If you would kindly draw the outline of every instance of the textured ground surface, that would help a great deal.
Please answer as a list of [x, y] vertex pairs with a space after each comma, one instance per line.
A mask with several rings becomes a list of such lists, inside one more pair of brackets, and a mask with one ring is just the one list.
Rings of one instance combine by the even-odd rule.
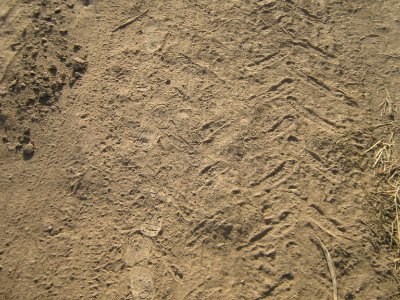
[[[389, 250], [372, 246], [373, 235], [366, 225], [373, 217], [363, 205], [376, 185], [368, 158], [359, 155], [373, 143], [376, 136], [385, 135], [385, 127], [373, 127], [388, 120], [380, 114], [379, 105], [386, 96], [385, 87], [396, 101], [400, 76], [400, 4], [397, 0], [377, 1], [312, 0], [262, 1], [165, 0], [149, 1], [114, 0], [22, 1], [0, 0], [0, 124], [3, 137], [0, 155], [0, 299], [332, 299], [332, 282], [323, 251], [315, 240], [318, 236], [329, 250], [335, 266], [340, 299], [397, 299], [399, 290], [392, 273], [392, 257]], [[139, 18], [125, 27], [115, 30], [122, 22], [141, 14]]]

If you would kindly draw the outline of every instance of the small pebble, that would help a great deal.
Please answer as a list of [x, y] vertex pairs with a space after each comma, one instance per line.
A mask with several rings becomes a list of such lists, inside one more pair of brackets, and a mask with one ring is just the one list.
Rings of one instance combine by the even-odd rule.
[[80, 50], [81, 49], [81, 45], [77, 44], [76, 43], [73, 47], [73, 51], [76, 52]]
[[45, 284], [45, 289], [48, 290], [52, 288], [53, 287], [53, 283], [51, 282]]
[[79, 79], [83, 77], [83, 74], [79, 72], [75, 71], [73, 74], [73, 75], [75, 79]]
[[75, 62], [82, 65], [86, 65], [87, 63], [85, 60], [79, 57], [74, 57], [73, 60]]
[[51, 233], [53, 231], [53, 227], [51, 226], [49, 226], [45, 228], [44, 231], [44, 232], [49, 233]]
[[78, 57], [74, 57], [76, 58], [73, 58], [73, 64], [72, 66], [74, 71], [80, 72], [82, 73], [86, 71], [87, 67], [87, 61], [86, 61], [83, 59]]
[[52, 64], [49, 68], [50, 73], [53, 75], [55, 75], [57, 73], [57, 69], [56, 65]]
[[31, 156], [34, 152], [34, 147], [32, 143], [28, 143], [23, 146], [23, 154], [27, 156]]

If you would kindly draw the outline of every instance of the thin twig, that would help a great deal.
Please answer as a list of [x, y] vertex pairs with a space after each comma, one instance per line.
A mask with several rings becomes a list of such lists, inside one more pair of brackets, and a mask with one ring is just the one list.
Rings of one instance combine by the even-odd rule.
[[199, 284], [193, 288], [187, 293], [184, 295], [182, 299], [186, 299], [189, 296], [199, 288], [205, 284], [205, 283], [211, 279], [211, 276], [209, 276]]
[[137, 16], [129, 19], [125, 22], [116, 27], [112, 32], [116, 32], [116, 31], [121, 29], [127, 26], [136, 21], [143, 16], [150, 10], [148, 9], [144, 11], [144, 12]]
[[336, 278], [334, 265], [332, 259], [328, 250], [324, 243], [317, 237], [315, 238], [322, 250], [323, 250], [325, 258], [327, 262], [330, 274], [332, 279], [333, 291], [333, 299], [335, 300], [339, 299], [338, 298], [337, 281]]
[[367, 153], [372, 150], [382, 142], [382, 140], [380, 140], [377, 142], [368, 149], [362, 153], [363, 155]]
[[370, 127], [370, 129], [373, 129], [371, 130], [386, 126], [393, 125], [394, 123], [394, 121], [389, 122], [375, 125]]
[[202, 143], [208, 143], [212, 141], [214, 136], [220, 131], [224, 128], [228, 126], [233, 122], [231, 121], [229, 121], [227, 122], [220, 127], [218, 128], [209, 135], [203, 140], [202, 139]]
[[395, 192], [393, 202], [394, 200], [395, 212], [395, 219], [396, 220], [392, 221], [396, 223], [397, 235], [398, 243], [400, 243], [400, 227], [399, 214], [398, 201], [399, 189], [400, 191], [400, 186], [397, 186]]

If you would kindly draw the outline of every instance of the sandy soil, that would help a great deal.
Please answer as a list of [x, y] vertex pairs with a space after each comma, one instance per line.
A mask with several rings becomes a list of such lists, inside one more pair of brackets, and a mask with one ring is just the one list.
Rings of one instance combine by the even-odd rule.
[[[393, 273], [393, 252], [383, 244], [379, 244], [368, 226], [375, 217], [366, 203], [377, 186], [369, 157], [359, 155], [387, 132], [385, 126], [375, 127], [394, 116], [381, 114], [379, 106], [389, 91], [395, 104], [400, 76], [400, 3], [396, 0], [377, 1], [311, 0], [235, 0], [227, 1], [205, 0], [138, 0], [24, 1], [0, 0], [0, 123], [3, 139], [0, 149], [0, 299], [333, 299], [332, 275], [319, 238], [330, 254], [335, 272], [339, 299], [399, 299], [399, 289]], [[129, 18], [132, 23], [120, 27]]]

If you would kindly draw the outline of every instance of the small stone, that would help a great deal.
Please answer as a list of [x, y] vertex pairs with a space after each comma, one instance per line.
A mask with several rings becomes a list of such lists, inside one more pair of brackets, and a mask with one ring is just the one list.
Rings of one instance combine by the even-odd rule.
[[7, 143], [9, 141], [7, 136], [3, 136], [2, 139], [3, 143]]
[[28, 143], [23, 146], [23, 155], [25, 156], [29, 156], [33, 155], [34, 151], [34, 147], [32, 143]]
[[60, 34], [64, 36], [67, 35], [68, 35], [68, 30], [66, 29], [60, 29]]
[[12, 80], [9, 85], [10, 88], [12, 88], [18, 84], [18, 81], [16, 80]]
[[93, 0], [82, 0], [82, 2], [84, 6], [88, 6], [91, 5]]
[[54, 283], [50, 282], [45, 284], [45, 288], [46, 290], [50, 290], [53, 286], [53, 284]]
[[83, 74], [79, 72], [75, 71], [73, 75], [75, 79], [79, 79], [82, 78]]
[[44, 45], [46, 43], [49, 41], [45, 38], [42, 38], [41, 41]]
[[[27, 97], [25, 101], [25, 106], [28, 106], [26, 107], [34, 105], [35, 101], [35, 98], [29, 97]], [[21, 107], [20, 104], [19, 107]], [[20, 117], [19, 119], [21, 119]]]
[[73, 60], [74, 62], [79, 64], [81, 65], [85, 65], [88, 63], [83, 59], [78, 57], [74, 57]]
[[21, 44], [18, 42], [15, 43], [11, 44], [10, 47], [12, 51], [16, 51], [18, 46]]
[[73, 49], [74, 52], [78, 52], [81, 48], [81, 45], [77, 44], [74, 44]]
[[28, 128], [25, 128], [23, 134], [27, 136], [30, 136], [31, 133], [30, 128], [26, 127]]
[[34, 18], [38, 18], [40, 14], [40, 10], [39, 9], [35, 9], [32, 14], [32, 15]]
[[51, 226], [49, 226], [45, 228], [44, 231], [44, 232], [49, 233], [51, 233], [53, 231], [53, 227]]
[[233, 229], [233, 225], [231, 224], [224, 224], [224, 223], [219, 226], [220, 230], [221, 228], [221, 233], [226, 237], [230, 235]]
[[57, 74], [57, 69], [56, 65], [52, 64], [49, 68], [50, 73], [54, 76], [55, 75]]
[[58, 6], [55, 10], [56, 15], [57, 14], [61, 13], [62, 9], [59, 7]]
[[87, 61], [84, 60], [84, 59], [77, 57], [76, 57], [71, 60], [73, 60], [73, 64], [72, 66], [74, 71], [78, 71], [82, 73], [86, 71], [87, 67]]

